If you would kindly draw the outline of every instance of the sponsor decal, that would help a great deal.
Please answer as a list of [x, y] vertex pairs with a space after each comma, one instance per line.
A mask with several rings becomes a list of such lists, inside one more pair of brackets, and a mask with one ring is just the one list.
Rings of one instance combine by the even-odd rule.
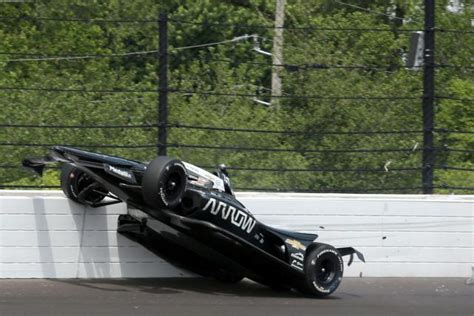
[[303, 271], [304, 267], [303, 260], [304, 262], [304, 254], [299, 252], [295, 253], [291, 253], [290, 257], [293, 258], [292, 263], [291, 261], [291, 266], [299, 270]]
[[[318, 284], [315, 280], [312, 283], [315, 289], [323, 293], [329, 293], [338, 285], [342, 278], [340, 275], [337, 279], [338, 282], [332, 282], [330, 286], [327, 288]], [[322, 251], [317, 255], [316, 260], [314, 258], [311, 262], [312, 265], [315, 265], [317, 260], [323, 255], [327, 253], [333, 253], [338, 259], [340, 267], [340, 271], [343, 271], [343, 263], [342, 259], [336, 251], [332, 249], [326, 249]]]
[[251, 233], [257, 221], [244, 211], [230, 205], [221, 201], [217, 201], [215, 198], [210, 198], [202, 210], [208, 211], [212, 214], [220, 217], [224, 220], [230, 221], [234, 225], [240, 228], [248, 233]]
[[111, 165], [105, 164], [105, 171], [107, 171], [109, 173], [113, 174], [122, 178], [128, 180], [132, 182], [135, 182], [135, 178], [133, 174], [130, 171], [115, 167]]
[[306, 248], [300, 241], [292, 239], [286, 239], [285, 242], [286, 243], [290, 245], [295, 249], [300, 250], [306, 250]]

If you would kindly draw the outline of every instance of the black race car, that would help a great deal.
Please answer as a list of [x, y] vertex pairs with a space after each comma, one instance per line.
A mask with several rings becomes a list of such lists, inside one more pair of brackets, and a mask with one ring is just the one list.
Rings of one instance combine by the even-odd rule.
[[25, 159], [22, 164], [41, 175], [46, 163], [63, 162], [60, 176], [62, 189], [67, 197], [76, 202], [94, 207], [123, 202], [127, 205], [128, 214], [118, 216], [118, 232], [139, 242], [157, 254], [177, 265], [202, 275], [211, 276], [226, 282], [237, 282], [246, 277], [263, 284], [280, 289], [294, 289], [311, 296], [324, 297], [334, 292], [339, 285], [343, 275], [343, 256], [349, 255], [351, 264], [354, 254], [364, 262], [363, 255], [351, 247], [338, 248], [316, 241], [318, 235], [289, 231], [270, 227], [258, 221], [235, 197], [225, 167], [221, 165], [214, 174], [191, 164], [165, 156], [159, 156], [148, 164], [67, 147], [55, 146], [45, 158]]

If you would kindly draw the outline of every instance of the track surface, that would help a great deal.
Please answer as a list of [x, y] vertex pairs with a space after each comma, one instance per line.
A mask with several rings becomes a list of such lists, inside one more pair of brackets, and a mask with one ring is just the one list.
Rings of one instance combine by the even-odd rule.
[[0, 279], [0, 315], [152, 315], [241, 315], [245, 316], [256, 315], [263, 316], [286, 315], [462, 315], [474, 316], [474, 286], [465, 284], [466, 279], [363, 278], [345, 278], [337, 291], [330, 299], [316, 299], [306, 298], [295, 292], [278, 292], [247, 280], [233, 285], [223, 284], [213, 280], [201, 279], [70, 279], [38, 280]]

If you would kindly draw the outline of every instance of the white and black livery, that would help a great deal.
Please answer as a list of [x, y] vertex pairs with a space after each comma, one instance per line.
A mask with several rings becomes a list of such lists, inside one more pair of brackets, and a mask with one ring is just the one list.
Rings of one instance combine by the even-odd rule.
[[260, 222], [235, 197], [225, 167], [220, 165], [214, 174], [191, 164], [165, 156], [159, 156], [148, 164], [68, 147], [54, 146], [45, 158], [24, 159], [23, 165], [42, 175], [45, 164], [57, 162], [63, 163], [61, 171], [61, 187], [67, 197], [76, 202], [94, 207], [123, 202], [127, 204], [128, 214], [118, 216], [118, 231], [141, 244], [174, 264], [205, 276], [211, 276], [225, 282], [237, 282], [245, 277], [274, 288], [283, 289], [295, 289], [307, 295], [325, 297], [334, 292], [339, 285], [343, 275], [343, 256], [350, 256], [349, 265], [355, 255], [364, 262], [363, 255], [351, 247], [337, 248], [317, 241], [318, 235], [288, 231], [271, 227]]

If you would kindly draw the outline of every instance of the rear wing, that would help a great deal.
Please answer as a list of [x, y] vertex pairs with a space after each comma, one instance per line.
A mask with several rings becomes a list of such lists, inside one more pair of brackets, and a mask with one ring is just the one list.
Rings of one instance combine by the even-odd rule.
[[64, 150], [62, 150], [62, 147], [56, 146], [51, 148], [50, 153], [41, 158], [27, 158], [22, 161], [22, 164], [24, 167], [33, 171], [40, 176], [42, 176], [46, 164], [49, 164], [59, 162], [73, 162], [73, 160], [67, 158], [64, 154]]

